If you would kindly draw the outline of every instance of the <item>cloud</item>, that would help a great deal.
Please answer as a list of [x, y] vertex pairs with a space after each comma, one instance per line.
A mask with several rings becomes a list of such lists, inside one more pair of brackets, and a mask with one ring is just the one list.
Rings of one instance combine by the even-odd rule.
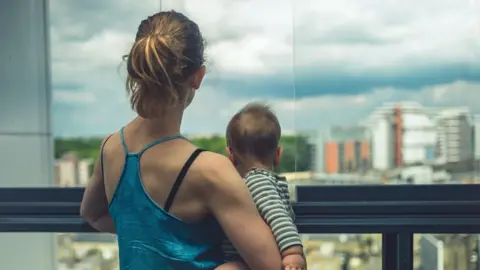
[[94, 94], [90, 92], [82, 91], [74, 91], [56, 90], [53, 94], [53, 98], [54, 102], [63, 103], [71, 103], [75, 104], [84, 103], [91, 103], [96, 101], [96, 98]]
[[[323, 0], [266, 0], [262, 1], [244, 0], [146, 0], [140, 5], [134, 0], [74, 1], [51, 0], [50, 4], [52, 59], [54, 94], [53, 106], [55, 133], [61, 135], [82, 135], [105, 134], [114, 130], [135, 115], [130, 111], [124, 88], [125, 69], [120, 58], [130, 48], [140, 21], [160, 9], [174, 8], [185, 13], [199, 24], [208, 43], [207, 52], [209, 74], [196, 100], [186, 113], [185, 130], [190, 133], [223, 132], [223, 128], [231, 115], [247, 101], [259, 99], [272, 103], [283, 120], [286, 130], [302, 130], [319, 128], [338, 122], [353, 123], [385, 100], [418, 100], [426, 104], [476, 106], [480, 98], [472, 89], [477, 89], [480, 78], [480, 5], [476, 2], [451, 0], [397, 1], [367, 0], [360, 2], [352, 0], [327, 1]], [[453, 92], [463, 93], [468, 98], [453, 96]]]
[[[393, 102], [413, 101], [418, 102], [427, 107], [469, 107], [472, 113], [480, 114], [478, 103], [480, 99], [480, 83], [471, 83], [463, 81], [457, 81], [452, 83], [435, 85], [416, 89], [399, 89], [388, 87], [375, 89], [367, 93], [361, 94], [339, 95], [325, 95], [313, 97], [307, 97], [296, 99], [281, 98], [264, 100], [275, 110], [284, 130], [288, 132], [310, 131], [321, 130], [333, 125], [354, 125], [365, 119], [375, 108], [380, 106], [384, 103]], [[223, 95], [217, 96], [214, 89], [203, 89], [197, 96], [191, 107], [187, 111], [185, 126], [189, 133], [197, 131], [201, 133], [215, 132], [222, 133], [232, 115], [247, 103], [256, 99], [239, 99]], [[200, 116], [196, 113], [201, 111]], [[212, 121], [206, 119], [216, 119]]]
[[[469, 107], [473, 114], [480, 114], [478, 103], [480, 99], [480, 83], [473, 83], [462, 81], [446, 84], [435, 85], [417, 89], [398, 89], [390, 87], [375, 89], [365, 94], [337, 95], [326, 95], [296, 99], [284, 98], [274, 98], [263, 101], [273, 107], [281, 123], [282, 129], [287, 133], [323, 130], [333, 125], [354, 125], [367, 118], [372, 111], [384, 103], [410, 101], [418, 102], [427, 107]], [[183, 132], [190, 134], [223, 134], [226, 126], [233, 114], [250, 101], [259, 101], [255, 98], [233, 98], [226, 94], [218, 93], [214, 88], [204, 87], [199, 92], [191, 106], [186, 111], [183, 126]], [[55, 123], [61, 121], [61, 117], [69, 122], [57, 133], [67, 136], [78, 134], [85, 136], [92, 135], [103, 135], [113, 132], [126, 122], [134, 117], [134, 113], [124, 109], [129, 106], [125, 103], [115, 103], [114, 108], [99, 106], [102, 104], [84, 104], [84, 108], [77, 108], [64, 115], [55, 114]]]

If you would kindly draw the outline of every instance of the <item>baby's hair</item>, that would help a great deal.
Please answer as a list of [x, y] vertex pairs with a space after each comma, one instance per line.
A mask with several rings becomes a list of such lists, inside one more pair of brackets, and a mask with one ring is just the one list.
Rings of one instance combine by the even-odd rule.
[[250, 157], [258, 159], [263, 162], [273, 162], [276, 152], [278, 148], [281, 135], [281, 128], [278, 120], [275, 114], [269, 106], [265, 104], [257, 102], [253, 102], [248, 104], [235, 114], [228, 124], [226, 132], [227, 144], [230, 149], [237, 157], [242, 158]]
[[127, 91], [130, 96], [131, 106], [139, 115], [145, 118], [154, 117], [162, 110], [177, 105], [188, 97], [186, 84], [192, 76], [204, 63], [204, 41], [197, 24], [181, 13], [173, 11], [162, 11], [151, 16], [141, 22], [136, 35], [135, 42], [129, 54], [125, 56], [128, 74], [126, 82]]

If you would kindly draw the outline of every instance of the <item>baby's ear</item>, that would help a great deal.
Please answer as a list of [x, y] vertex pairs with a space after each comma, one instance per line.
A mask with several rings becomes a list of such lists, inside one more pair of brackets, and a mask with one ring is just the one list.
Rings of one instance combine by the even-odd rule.
[[274, 165], [275, 167], [279, 165], [283, 151], [284, 150], [280, 147], [278, 147], [275, 155]]
[[230, 160], [234, 165], [235, 163], [235, 159], [233, 153], [229, 147], [227, 145], [226, 150], [227, 154]]

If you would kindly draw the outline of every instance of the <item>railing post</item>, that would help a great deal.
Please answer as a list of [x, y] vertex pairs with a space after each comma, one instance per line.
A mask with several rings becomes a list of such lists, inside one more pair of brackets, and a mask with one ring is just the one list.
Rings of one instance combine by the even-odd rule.
[[413, 270], [413, 233], [406, 232], [404, 233], [386, 233], [382, 235], [382, 269], [387, 270]]
[[384, 233], [382, 236], [382, 269], [385, 270], [401, 270], [397, 267], [398, 255], [398, 248], [397, 234], [393, 233]]
[[407, 232], [403, 232], [405, 233], [400, 233], [396, 236], [398, 236], [399, 249], [398, 252], [398, 262], [399, 268], [397, 269], [408, 270], [413, 270], [414, 259], [413, 252], [413, 233]]

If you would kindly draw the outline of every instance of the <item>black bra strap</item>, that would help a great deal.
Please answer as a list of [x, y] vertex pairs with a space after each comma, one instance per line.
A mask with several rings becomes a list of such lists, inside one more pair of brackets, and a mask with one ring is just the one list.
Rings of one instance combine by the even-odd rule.
[[179, 174], [175, 182], [165, 203], [164, 208], [165, 211], [169, 212], [179, 188], [185, 177], [189, 169], [195, 160], [199, 155], [199, 154], [205, 150], [201, 149], [196, 149], [191, 155], [187, 161], [186, 162]]

